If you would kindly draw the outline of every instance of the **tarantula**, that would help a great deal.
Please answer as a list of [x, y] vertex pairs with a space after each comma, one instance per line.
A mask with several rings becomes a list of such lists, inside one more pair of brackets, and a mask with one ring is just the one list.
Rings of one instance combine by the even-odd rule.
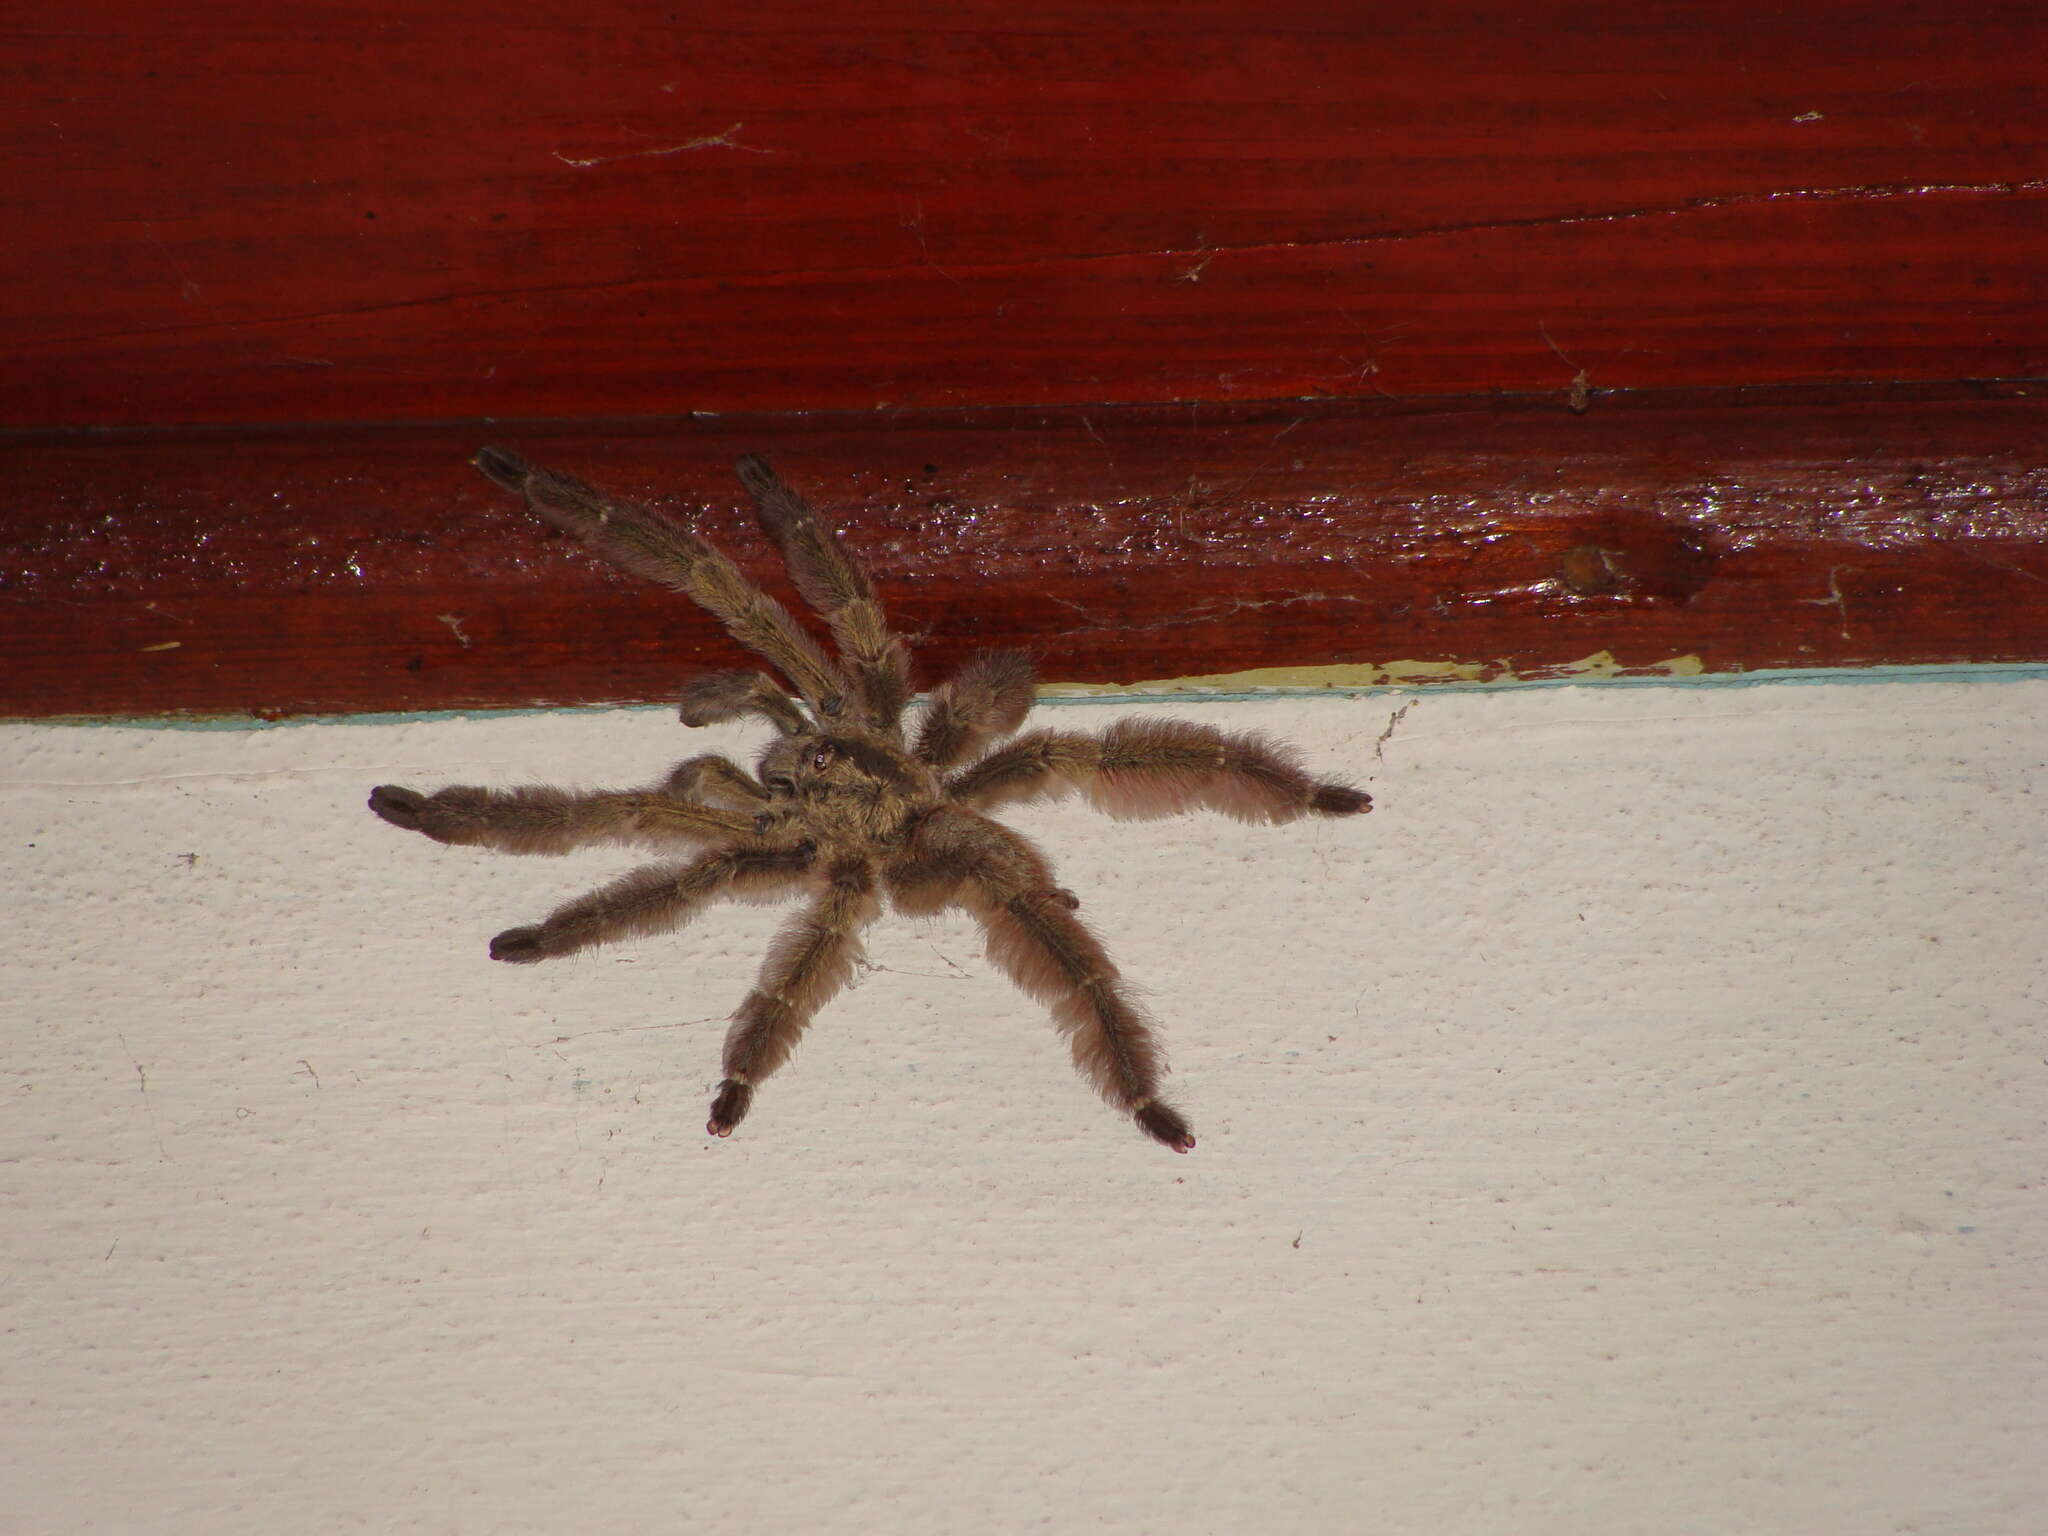
[[778, 732], [750, 773], [722, 755], [690, 757], [653, 788], [581, 793], [545, 786], [498, 789], [454, 785], [428, 795], [393, 785], [374, 789], [368, 807], [387, 822], [441, 842], [547, 855], [606, 840], [694, 858], [648, 865], [490, 941], [492, 959], [526, 964], [685, 924], [716, 899], [807, 892], [808, 904], [775, 937], [756, 984], [732, 1019], [707, 1132], [724, 1138], [747, 1116], [757, 1086], [785, 1062], [816, 1011], [852, 977], [862, 932], [887, 900], [911, 916], [963, 907], [983, 926], [989, 957], [1023, 989], [1047, 1002], [1082, 1074], [1154, 1139], [1181, 1153], [1196, 1143], [1183, 1116], [1158, 1096], [1164, 1064], [1147, 1017], [1125, 992], [1118, 971], [1035, 845], [982, 813], [1002, 804], [1063, 796], [1077, 790], [1114, 817], [1158, 817], [1201, 807], [1265, 824], [1368, 811], [1365, 792], [1308, 777], [1286, 745], [1176, 720], [1121, 719], [1098, 736], [1047, 729], [1012, 738], [1034, 702], [1035, 669], [1020, 652], [984, 651], [932, 690], [910, 732], [903, 719], [912, 691], [909, 648], [889, 628], [866, 573], [832, 531], [756, 456], [739, 459], [736, 469], [804, 601], [825, 621], [839, 654], [832, 658], [782, 604], [756, 588], [724, 554], [674, 520], [488, 447], [473, 462], [487, 477], [619, 566], [686, 594], [786, 679], [794, 694], [758, 670], [715, 671], [685, 686], [680, 719], [692, 727], [757, 715]]

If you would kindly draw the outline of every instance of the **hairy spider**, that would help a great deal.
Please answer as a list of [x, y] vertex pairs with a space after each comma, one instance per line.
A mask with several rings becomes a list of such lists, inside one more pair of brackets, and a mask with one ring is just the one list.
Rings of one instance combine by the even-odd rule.
[[1182, 1115], [1158, 1097], [1164, 1063], [1146, 1016], [1123, 989], [1118, 971], [1035, 845], [982, 813], [1003, 804], [1082, 793], [1113, 817], [1156, 817], [1202, 808], [1263, 824], [1368, 811], [1365, 792], [1308, 777], [1290, 748], [1252, 733], [1227, 733], [1184, 721], [1123, 719], [1097, 735], [1042, 729], [1012, 739], [1034, 702], [1034, 666], [1019, 652], [984, 651], [931, 691], [909, 734], [902, 718], [911, 696], [910, 651], [889, 628], [867, 575], [830, 529], [756, 456], [736, 467], [801, 596], [831, 630], [837, 660], [716, 548], [667, 516], [611, 497], [494, 447], [474, 459], [482, 473], [616, 564], [688, 595], [794, 688], [752, 669], [709, 673], [684, 688], [680, 715], [691, 726], [759, 715], [779, 733], [750, 773], [718, 754], [690, 757], [652, 788], [581, 793], [545, 786], [498, 789], [454, 785], [428, 795], [393, 785], [374, 789], [368, 807], [387, 822], [442, 842], [546, 855], [605, 840], [695, 857], [646, 866], [490, 941], [491, 958], [524, 964], [682, 925], [717, 898], [807, 892], [808, 905], [779, 932], [727, 1035], [707, 1131], [726, 1137], [747, 1115], [757, 1085], [785, 1062], [815, 1012], [851, 978], [862, 932], [887, 899], [911, 916], [964, 907], [985, 930], [989, 957], [1024, 990], [1047, 1002], [1081, 1072], [1150, 1136], [1181, 1153], [1196, 1143]]

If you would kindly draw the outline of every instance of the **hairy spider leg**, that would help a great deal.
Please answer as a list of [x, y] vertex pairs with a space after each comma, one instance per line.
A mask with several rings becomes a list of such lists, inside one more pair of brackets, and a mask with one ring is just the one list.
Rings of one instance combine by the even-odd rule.
[[855, 556], [819, 518], [807, 502], [783, 482], [760, 456], [747, 455], [735, 462], [737, 475], [758, 506], [761, 524], [780, 549], [795, 587], [808, 605], [825, 620], [861, 697], [866, 723], [884, 733], [895, 734], [910, 691], [910, 653], [902, 640], [892, 632], [867, 574]]
[[1370, 810], [1371, 796], [1346, 785], [1316, 780], [1303, 770], [1294, 750], [1255, 733], [1228, 733], [1190, 722], [1130, 718], [1114, 723], [1100, 735], [1044, 730], [1022, 736], [948, 778], [947, 793], [953, 801], [981, 810], [1019, 801], [1059, 798], [1080, 789], [1101, 810], [1121, 818], [1155, 818], [1201, 808], [1255, 823], [1283, 823], [1305, 814], [1341, 817]]
[[1179, 1153], [1193, 1149], [1196, 1140], [1180, 1113], [1157, 1097], [1166, 1066], [1146, 1015], [1124, 991], [1118, 970], [1093, 932], [1071, 910], [1072, 897], [1047, 883], [1027, 890], [1009, 890], [1003, 880], [978, 874], [968, 877], [964, 903], [985, 929], [989, 957], [1024, 990], [1047, 1004], [1057, 1027], [1068, 1040], [1075, 1065], [1109, 1103], [1131, 1115], [1146, 1133]]
[[850, 981], [862, 952], [859, 936], [880, 911], [875, 868], [863, 859], [842, 859], [829, 867], [824, 888], [807, 909], [786, 923], [774, 939], [755, 986], [738, 1008], [723, 1047], [723, 1080], [711, 1107], [707, 1130], [714, 1136], [726, 1137], [748, 1114], [756, 1087], [786, 1061], [815, 1013]]
[[[705, 805], [677, 787], [679, 768], [666, 789], [576, 792], [543, 785], [498, 789], [451, 785], [426, 796], [402, 786], [377, 786], [369, 797], [369, 808], [385, 821], [445, 844], [485, 847], [508, 853], [555, 855], [595, 843], [612, 842], [673, 849], [679, 844], [702, 846], [728, 843], [753, 835], [757, 818], [753, 814]], [[745, 777], [737, 767], [728, 763], [732, 773]]]
[[1194, 1138], [1178, 1112], [1158, 1098], [1165, 1062], [1144, 1011], [1125, 993], [1118, 970], [1095, 935], [1074, 915], [1077, 899], [1056, 884], [1050, 864], [1027, 838], [961, 806], [940, 806], [923, 818], [888, 870], [891, 895], [902, 910], [917, 916], [955, 905], [967, 911], [983, 927], [990, 959], [1025, 992], [1046, 1002], [1078, 1068], [1112, 1105], [1132, 1115], [1145, 1132], [1178, 1152], [1192, 1149]]
[[936, 768], [950, 768], [976, 757], [1017, 730], [1035, 702], [1036, 671], [1030, 657], [1018, 651], [982, 651], [973, 656], [949, 678], [932, 690], [920, 720], [915, 752], [918, 759]]
[[766, 719], [784, 736], [809, 734], [817, 729], [798, 704], [765, 673], [750, 669], [732, 669], [700, 675], [685, 685], [679, 704], [679, 717], [686, 726], [699, 727], [754, 716]]
[[754, 844], [716, 850], [683, 865], [647, 865], [555, 909], [540, 924], [506, 930], [490, 940], [491, 958], [523, 964], [558, 957], [598, 944], [673, 930], [692, 920], [712, 899], [767, 891], [796, 883], [815, 860], [815, 849], [809, 844], [775, 847]]
[[771, 796], [759, 780], [726, 757], [718, 754], [702, 754], [681, 762], [671, 771], [664, 786], [669, 793], [687, 801], [700, 802], [710, 796], [721, 796], [744, 801], [751, 805], [765, 804]]
[[487, 447], [476, 455], [475, 465], [498, 485], [523, 495], [536, 513], [589, 544], [624, 569], [681, 592], [716, 617], [737, 641], [776, 667], [823, 718], [838, 717], [847, 706], [850, 686], [844, 675], [781, 603], [757, 589], [723, 553], [684, 526], [651, 509], [606, 497], [577, 479], [532, 465], [502, 449]]

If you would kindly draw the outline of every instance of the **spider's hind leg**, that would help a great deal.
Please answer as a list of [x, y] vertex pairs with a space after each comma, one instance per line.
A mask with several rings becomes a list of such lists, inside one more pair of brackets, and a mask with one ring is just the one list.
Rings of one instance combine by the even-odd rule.
[[773, 942], [755, 985], [735, 1015], [725, 1043], [723, 1061], [725, 1075], [710, 1110], [707, 1133], [721, 1138], [729, 1135], [748, 1113], [756, 1086], [786, 1061], [815, 1013], [852, 978], [861, 950], [858, 934], [874, 919], [879, 907], [875, 870], [862, 860], [847, 859], [831, 866], [825, 887], [807, 910], [788, 922]]
[[836, 714], [843, 708], [849, 683], [843, 673], [779, 602], [762, 592], [719, 550], [674, 519], [647, 507], [603, 495], [578, 479], [536, 466], [500, 448], [485, 447], [474, 457], [477, 468], [502, 488], [523, 496], [534, 512], [588, 544], [618, 567], [679, 591], [717, 618], [736, 640], [775, 667], [823, 714]]
[[809, 845], [775, 848], [756, 845], [729, 848], [706, 854], [684, 865], [649, 865], [558, 907], [539, 924], [506, 930], [490, 940], [491, 958], [512, 963], [531, 963], [566, 955], [599, 944], [672, 930], [690, 921], [710, 901], [727, 896], [774, 890], [799, 878], [813, 860], [814, 851]]
[[1075, 1064], [1111, 1103], [1126, 1111], [1147, 1135], [1177, 1152], [1191, 1151], [1197, 1143], [1183, 1115], [1157, 1097], [1165, 1066], [1146, 1016], [1120, 985], [1120, 973], [1095, 935], [1073, 913], [1072, 898], [1065, 892], [1045, 887], [1006, 895], [984, 883], [971, 905], [987, 934], [989, 955], [1022, 988], [1046, 1001], [1061, 1032], [1069, 1038]]
[[1124, 987], [1119, 972], [1098, 939], [1076, 915], [1077, 898], [1057, 885], [1047, 860], [1021, 835], [960, 807], [941, 807], [923, 821], [891, 868], [891, 889], [900, 907], [916, 915], [958, 905], [973, 914], [985, 933], [989, 957], [1024, 991], [1044, 1001], [1069, 1044], [1075, 1065], [1111, 1105], [1129, 1114], [1149, 1136], [1176, 1151], [1190, 1151], [1196, 1142], [1184, 1118], [1159, 1098], [1165, 1063], [1148, 1018]]

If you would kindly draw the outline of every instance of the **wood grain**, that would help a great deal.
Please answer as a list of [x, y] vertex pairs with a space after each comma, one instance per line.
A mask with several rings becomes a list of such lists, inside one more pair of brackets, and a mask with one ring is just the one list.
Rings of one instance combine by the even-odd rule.
[[1367, 677], [1534, 677], [1612, 671], [2048, 660], [2038, 380], [2048, 373], [2048, 13], [2037, 4], [1589, 3], [1544, 10], [1496, 0], [1399, 9], [1242, 0], [903, 3], [832, 14], [805, 0], [655, 6], [639, 0], [262, 5], [83, 0], [0, 47], [0, 343], [0, 710], [19, 715], [336, 711], [659, 698], [731, 649], [688, 607], [593, 568], [516, 516], [463, 464], [494, 438], [691, 515], [761, 562], [727, 470], [734, 453], [762, 448], [836, 510], [939, 665], [979, 643], [1029, 646], [1053, 679], [1099, 683], [1339, 664]]
[[410, 420], [1562, 390], [1583, 368], [1593, 389], [2032, 377], [2048, 373], [2048, 115], [2040, 110], [2048, 15], [2040, 5], [1590, 4], [1536, 11], [1508, 0], [1400, 8], [1199, 0], [1175, 5], [954, 3], [863, 8], [828, 17], [813, 3], [651, 5], [639, 0], [297, 6], [87, 0], [0, 56], [0, 141], [11, 163], [0, 273], [0, 418], [18, 426]]

